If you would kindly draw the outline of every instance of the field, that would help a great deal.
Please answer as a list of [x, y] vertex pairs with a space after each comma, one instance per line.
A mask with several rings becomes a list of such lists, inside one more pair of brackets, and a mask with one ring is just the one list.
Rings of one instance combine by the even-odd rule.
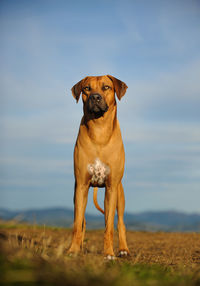
[[[117, 258], [113, 261], [108, 261], [104, 260], [102, 252], [103, 248], [103, 230], [93, 231], [87, 231], [85, 237], [83, 253], [76, 257], [70, 257], [65, 254], [71, 240], [71, 230], [62, 228], [51, 228], [27, 225], [17, 225], [10, 223], [1, 222], [0, 231], [1, 254], [0, 259], [0, 281], [1, 285], [70, 285], [78, 286], [87, 285], [118, 285], [186, 285], [200, 285], [200, 234], [196, 233], [169, 233], [159, 232], [155, 233], [145, 232], [127, 232], [127, 239], [131, 254], [128, 259]], [[114, 237], [114, 245], [116, 253], [118, 242], [116, 230]]]

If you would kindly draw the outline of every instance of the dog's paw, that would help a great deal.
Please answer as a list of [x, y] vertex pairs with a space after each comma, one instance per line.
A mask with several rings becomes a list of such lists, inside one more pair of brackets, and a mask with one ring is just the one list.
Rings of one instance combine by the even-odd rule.
[[67, 252], [67, 256], [72, 258], [76, 258], [79, 254], [80, 253], [74, 252]]
[[80, 255], [80, 249], [76, 248], [72, 248], [72, 247], [66, 251], [66, 255], [69, 257], [76, 257]]
[[115, 260], [116, 259], [114, 255], [108, 255], [104, 257], [104, 259], [110, 261], [111, 260]]
[[125, 257], [130, 256], [129, 252], [126, 250], [120, 250], [118, 254], [118, 257]]

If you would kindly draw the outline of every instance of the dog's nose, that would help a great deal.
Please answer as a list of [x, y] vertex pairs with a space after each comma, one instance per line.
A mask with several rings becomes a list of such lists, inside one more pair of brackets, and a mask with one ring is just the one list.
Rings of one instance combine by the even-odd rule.
[[90, 97], [93, 101], [97, 101], [97, 102], [101, 101], [102, 98], [100, 94], [91, 94]]

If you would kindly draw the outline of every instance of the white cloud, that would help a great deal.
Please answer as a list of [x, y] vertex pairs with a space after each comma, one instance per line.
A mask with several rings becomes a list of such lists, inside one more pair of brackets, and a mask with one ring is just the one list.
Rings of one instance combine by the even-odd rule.
[[200, 144], [200, 137], [199, 124], [189, 123], [169, 122], [160, 122], [136, 121], [132, 123], [130, 122], [121, 124], [123, 127], [123, 135], [125, 141], [130, 142], [141, 142], [139, 143], [145, 142], [150, 144], [154, 143], [155, 144]]
[[200, 26], [198, 24], [198, 20], [200, 16], [200, 9], [198, 1], [177, 1], [169, 2], [171, 1], [166, 1], [164, 6], [161, 8], [159, 18], [160, 27], [163, 39], [168, 47], [170, 53], [176, 54], [178, 59], [180, 56], [184, 56], [188, 53], [193, 52], [193, 49], [198, 47], [199, 43]]
[[38, 158], [25, 156], [23, 157], [21, 156], [17, 157], [11, 156], [13, 157], [5, 156], [1, 156], [0, 159], [0, 165], [4, 165], [5, 169], [14, 168], [20, 168], [24, 169], [29, 170], [30, 173], [39, 173], [42, 171], [43, 173], [48, 172], [60, 172], [64, 173], [68, 172], [71, 174], [72, 165], [72, 161], [66, 159], [66, 158], [62, 160], [50, 158]]
[[129, 87], [126, 94], [119, 104], [118, 109], [118, 113], [125, 138], [129, 141], [139, 140], [162, 141], [170, 142], [171, 141], [195, 142], [199, 142], [200, 102], [200, 84], [199, 80], [200, 76], [200, 61], [192, 62], [180, 70], [171, 72], [166, 72], [150, 80], [133, 80], [129, 79]]
[[191, 212], [195, 212], [199, 213], [199, 199], [200, 201], [199, 185], [195, 184], [191, 186], [191, 184], [182, 184], [178, 184], [170, 185], [164, 189], [158, 188], [155, 184], [154, 189], [149, 188], [145, 188], [145, 192], [140, 188], [139, 190], [136, 186], [132, 186], [132, 191], [127, 193], [125, 189], [126, 205], [126, 210], [130, 212], [139, 212], [149, 210], [172, 210], [183, 211], [191, 213]]

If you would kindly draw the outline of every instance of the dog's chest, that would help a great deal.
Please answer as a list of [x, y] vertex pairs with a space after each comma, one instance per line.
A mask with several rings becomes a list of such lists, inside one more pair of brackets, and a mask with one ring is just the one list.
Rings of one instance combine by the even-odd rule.
[[91, 176], [91, 183], [94, 184], [100, 185], [100, 186], [104, 184], [107, 177], [110, 172], [110, 170], [109, 166], [108, 166], [102, 162], [101, 162], [99, 158], [96, 158], [93, 164], [88, 164], [88, 171]]

